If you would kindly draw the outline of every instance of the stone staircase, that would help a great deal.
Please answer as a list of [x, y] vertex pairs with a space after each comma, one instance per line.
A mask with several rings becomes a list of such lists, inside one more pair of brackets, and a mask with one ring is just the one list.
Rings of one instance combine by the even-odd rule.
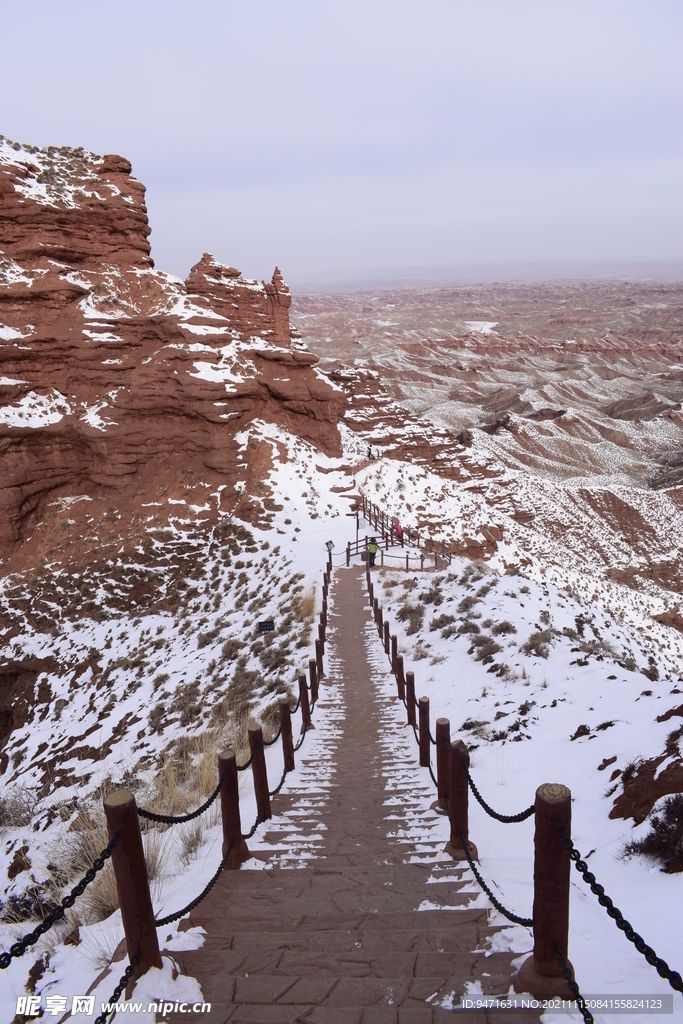
[[[418, 767], [412, 731], [401, 726], [390, 703], [396, 687], [386, 688], [387, 665], [365, 598], [360, 569], [335, 570], [328, 628], [328, 668], [315, 717], [318, 724], [297, 755], [297, 773], [273, 802], [273, 819], [260, 829], [250, 846], [256, 858], [237, 871], [224, 871], [210, 896], [191, 914], [187, 927], [202, 925], [207, 935], [201, 949], [174, 954], [183, 973], [197, 978], [211, 1010], [211, 1024], [296, 1024], [425, 1024], [453, 1018], [452, 1004], [464, 993], [507, 994], [515, 971], [511, 963], [520, 952], [495, 952], [498, 927], [490, 924], [488, 904], [465, 870], [444, 852], [448, 823], [430, 807], [435, 795], [429, 775]], [[489, 1014], [457, 1010], [457, 1020], [484, 1023]], [[539, 1020], [539, 1014], [514, 1012], [514, 1021]], [[492, 1015], [501, 1024], [507, 1016], [499, 1011]]]

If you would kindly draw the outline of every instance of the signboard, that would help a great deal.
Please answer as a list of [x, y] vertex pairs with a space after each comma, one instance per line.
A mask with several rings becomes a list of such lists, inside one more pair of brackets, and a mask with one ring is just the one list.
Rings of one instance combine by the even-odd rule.
[[330, 540], [331, 541], [327, 541], [325, 545], [328, 551], [331, 551], [334, 547], [334, 542]]
[[258, 630], [261, 634], [270, 632], [275, 630], [274, 620], [266, 620], [258, 622]]

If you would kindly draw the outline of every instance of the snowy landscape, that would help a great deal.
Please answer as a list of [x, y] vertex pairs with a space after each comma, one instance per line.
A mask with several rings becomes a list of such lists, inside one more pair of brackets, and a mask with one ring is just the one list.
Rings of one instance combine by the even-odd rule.
[[[270, 283], [251, 281], [205, 253], [184, 282], [153, 268], [143, 188], [124, 159], [67, 149], [25, 147], [0, 138], [0, 214], [11, 227], [0, 240], [0, 437], [4, 459], [0, 597], [0, 935], [7, 948], [54, 908], [108, 843], [101, 800], [116, 788], [132, 789], [140, 806], [173, 815], [190, 811], [215, 791], [217, 753], [229, 746], [245, 762], [250, 721], [275, 736], [281, 696], [297, 697], [297, 679], [315, 655], [324, 570], [332, 546], [331, 608], [338, 573], [362, 571], [359, 557], [345, 564], [363, 497], [389, 518], [452, 552], [420, 565], [418, 548], [387, 546], [373, 570], [375, 593], [417, 689], [471, 751], [472, 775], [486, 801], [504, 815], [525, 809], [542, 783], [559, 782], [572, 789], [572, 840], [625, 917], [674, 971], [683, 967], [678, 908], [683, 897], [683, 615], [681, 611], [681, 287], [648, 285], [502, 287], [291, 296], [277, 268]], [[57, 925], [0, 975], [2, 1011], [27, 994], [94, 993], [97, 1005], [108, 999], [124, 968], [124, 933], [110, 864]], [[294, 807], [272, 822], [278, 842], [252, 838], [247, 869], [300, 868], [313, 858], [327, 809], [309, 795], [323, 781], [347, 708], [335, 675], [335, 636], [331, 633], [327, 688], [286, 789]], [[582, 993], [671, 995], [673, 991], [617, 929], [578, 874], [572, 870], [569, 952]], [[220, 862], [221, 828], [216, 804], [204, 818], [179, 828], [143, 827], [155, 914], [171, 913], [202, 889]], [[533, 822], [498, 825], [470, 798], [470, 826], [484, 878], [515, 913], [529, 917], [533, 900]], [[368, 607], [365, 643], [386, 708], [381, 734], [406, 755], [403, 779], [425, 808], [410, 827], [411, 838], [445, 845], [449, 822], [428, 810], [434, 799]], [[135, 999], [202, 1000], [200, 984], [174, 970], [174, 953], [203, 946], [203, 930], [174, 924], [158, 933], [165, 969], [138, 982]], [[532, 948], [531, 930], [508, 923], [492, 908], [497, 947], [523, 958]], [[257, 814], [251, 776], [244, 773], [240, 793], [244, 828]], [[471, 906], [490, 906], [473, 877], [466, 873]], [[269, 780], [281, 777], [281, 750], [267, 750]], [[360, 547], [378, 529], [360, 514]], [[663, 841], [639, 847], [659, 824], [667, 824]], [[312, 808], [318, 825], [306, 828], [296, 815]], [[683, 1001], [673, 993], [674, 1018], [683, 1020]], [[261, 620], [274, 620], [273, 633], [259, 633]]]

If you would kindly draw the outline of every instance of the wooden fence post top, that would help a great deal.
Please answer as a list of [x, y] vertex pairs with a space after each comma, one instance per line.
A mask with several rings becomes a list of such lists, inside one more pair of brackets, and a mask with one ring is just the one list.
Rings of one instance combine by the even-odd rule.
[[428, 706], [429, 702], [429, 698], [428, 697], [423, 695], [418, 699], [418, 703], [421, 704], [426, 703]]
[[443, 727], [450, 727], [450, 720], [446, 718], [441, 717], [436, 719], [436, 725]]
[[104, 800], [105, 812], [107, 808], [118, 809], [130, 803], [135, 803], [135, 798], [133, 793], [124, 789], [120, 789], [114, 791], [106, 796]]
[[231, 760], [236, 760], [236, 755], [235, 751], [230, 748], [226, 748], [226, 749], [218, 753], [218, 759], [222, 762], [227, 762]]
[[563, 803], [567, 801], [571, 801], [571, 793], [570, 789], [562, 784], [556, 783], [545, 783], [538, 787], [536, 791], [536, 801], [550, 805]]

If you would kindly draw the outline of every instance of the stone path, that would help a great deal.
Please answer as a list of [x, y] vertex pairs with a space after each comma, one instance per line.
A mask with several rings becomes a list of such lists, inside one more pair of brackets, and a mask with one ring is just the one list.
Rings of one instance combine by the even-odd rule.
[[[360, 569], [336, 569], [332, 580], [327, 649], [328, 674], [314, 719], [332, 718], [334, 725], [322, 759], [308, 756], [309, 736], [297, 757], [309, 779], [304, 792], [282, 792], [273, 802], [273, 820], [265, 827], [258, 855], [263, 867], [223, 873], [209, 898], [192, 913], [189, 926], [201, 925], [208, 933], [202, 949], [177, 955], [183, 972], [199, 979], [205, 999], [212, 1003], [211, 1024], [296, 1024], [430, 1024], [453, 1016], [444, 1006], [469, 983], [479, 982], [484, 993], [507, 993], [513, 973], [510, 953], [491, 952], [490, 938], [497, 929], [488, 924], [488, 910], [468, 907], [477, 896], [462, 870], [443, 853], [446, 823], [433, 812], [425, 813], [426, 773], [417, 768], [413, 739], [399, 729], [377, 684], [376, 650], [383, 652], [372, 621]], [[483, 1024], [488, 1015], [458, 1012], [457, 1020]], [[514, 1021], [539, 1019], [537, 1014], [515, 1014]], [[496, 1013], [495, 1020], [502, 1024], [506, 1014]]]

